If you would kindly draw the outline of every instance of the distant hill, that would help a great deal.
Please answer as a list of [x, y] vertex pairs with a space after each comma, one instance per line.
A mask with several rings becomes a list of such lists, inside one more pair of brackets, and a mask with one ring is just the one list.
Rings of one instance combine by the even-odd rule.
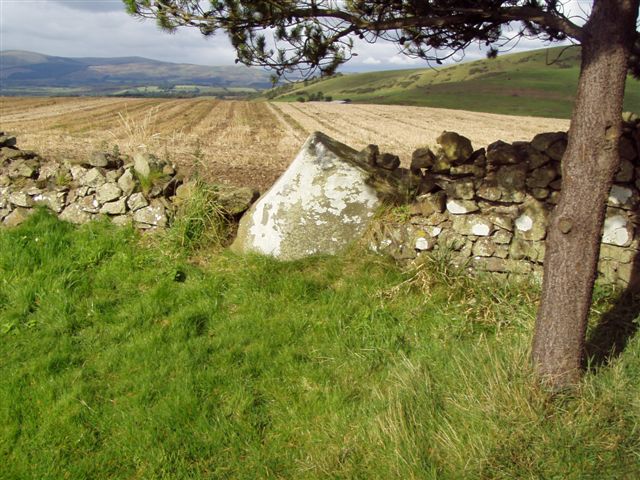
[[[319, 93], [334, 100], [349, 99], [354, 102], [365, 103], [414, 105], [518, 115], [527, 115], [566, 118], [570, 116], [577, 85], [581, 52], [578, 47], [568, 48], [559, 47], [507, 55], [435, 69], [398, 70], [344, 75], [322, 80], [284, 86], [267, 92], [267, 97], [287, 101], [318, 98]], [[629, 78], [625, 103], [625, 110], [640, 112], [640, 82]]]
[[28, 94], [72, 93], [91, 95], [138, 93], [141, 89], [148, 94], [161, 92], [170, 93], [173, 87], [180, 86], [183, 93], [189, 91], [185, 86], [191, 86], [194, 90], [207, 93], [207, 88], [222, 91], [228, 90], [232, 92], [238, 89], [259, 89], [271, 87], [270, 75], [263, 70], [239, 66], [208, 66], [162, 62], [140, 57], [96, 58], [72, 58], [49, 56], [33, 52], [14, 50], [0, 51], [0, 94], [7, 95]]

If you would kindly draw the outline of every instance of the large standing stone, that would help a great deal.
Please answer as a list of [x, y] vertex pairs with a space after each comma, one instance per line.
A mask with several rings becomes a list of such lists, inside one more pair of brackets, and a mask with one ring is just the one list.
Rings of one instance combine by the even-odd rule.
[[358, 159], [358, 152], [318, 132], [314, 132], [307, 140], [292, 164], [268, 192], [261, 197], [242, 218], [232, 249], [238, 252], [252, 251], [270, 255], [283, 259], [293, 259], [320, 253], [335, 253], [363, 234], [381, 201], [378, 192], [367, 183], [371, 173], [368, 165]]

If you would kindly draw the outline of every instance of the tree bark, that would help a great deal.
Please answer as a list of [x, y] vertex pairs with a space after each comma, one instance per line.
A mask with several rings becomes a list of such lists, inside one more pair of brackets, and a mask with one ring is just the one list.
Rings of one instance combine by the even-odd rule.
[[639, 0], [595, 0], [589, 21], [584, 27], [581, 71], [577, 95], [570, 126], [568, 146], [562, 161], [562, 190], [558, 204], [553, 213], [548, 232], [542, 296], [537, 318], [532, 349], [532, 360], [535, 371], [548, 386], [555, 390], [562, 389], [576, 383], [581, 377], [586, 328], [599, 256], [602, 229], [605, 216], [607, 198], [619, 163], [618, 144], [621, 133], [621, 118], [628, 59], [633, 42]]

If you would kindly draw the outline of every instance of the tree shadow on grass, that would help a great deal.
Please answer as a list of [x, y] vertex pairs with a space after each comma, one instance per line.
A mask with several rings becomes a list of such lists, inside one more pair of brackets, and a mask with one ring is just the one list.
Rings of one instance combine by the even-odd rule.
[[603, 314], [598, 323], [588, 336], [585, 348], [585, 368], [595, 370], [621, 355], [628, 343], [640, 328], [640, 279], [640, 254], [637, 254], [633, 260], [631, 277], [627, 288], [620, 294], [612, 308]]

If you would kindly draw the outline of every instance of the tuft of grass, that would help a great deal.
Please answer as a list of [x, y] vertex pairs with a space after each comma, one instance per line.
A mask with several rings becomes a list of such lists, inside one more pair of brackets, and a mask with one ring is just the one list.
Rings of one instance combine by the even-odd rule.
[[227, 213], [218, 203], [218, 193], [216, 188], [197, 177], [191, 183], [190, 195], [178, 207], [175, 218], [166, 238], [169, 245], [189, 254], [206, 247], [218, 250], [226, 244], [231, 232], [231, 222]]
[[[153, 236], [142, 239], [133, 229], [118, 229], [105, 221], [74, 227], [41, 210], [18, 228], [0, 231], [0, 478], [171, 478], [439, 479], [490, 478], [636, 479], [640, 474], [640, 339], [632, 338], [621, 355], [595, 372], [587, 373], [577, 392], [553, 398], [538, 389], [527, 366], [537, 285], [466, 275], [450, 266], [445, 255], [411, 271], [401, 271], [388, 260], [355, 249], [340, 256], [282, 262], [256, 255], [236, 256], [224, 251], [210, 257], [206, 267], [194, 267], [187, 256], [168, 255], [166, 244]], [[598, 308], [606, 310], [607, 299], [599, 292]]]
[[156, 184], [167, 182], [168, 176], [163, 173], [164, 172], [154, 169], [152, 169], [149, 174], [145, 176], [134, 170], [134, 175], [138, 183], [139, 183], [141, 192], [146, 196], [148, 196], [150, 192]]

